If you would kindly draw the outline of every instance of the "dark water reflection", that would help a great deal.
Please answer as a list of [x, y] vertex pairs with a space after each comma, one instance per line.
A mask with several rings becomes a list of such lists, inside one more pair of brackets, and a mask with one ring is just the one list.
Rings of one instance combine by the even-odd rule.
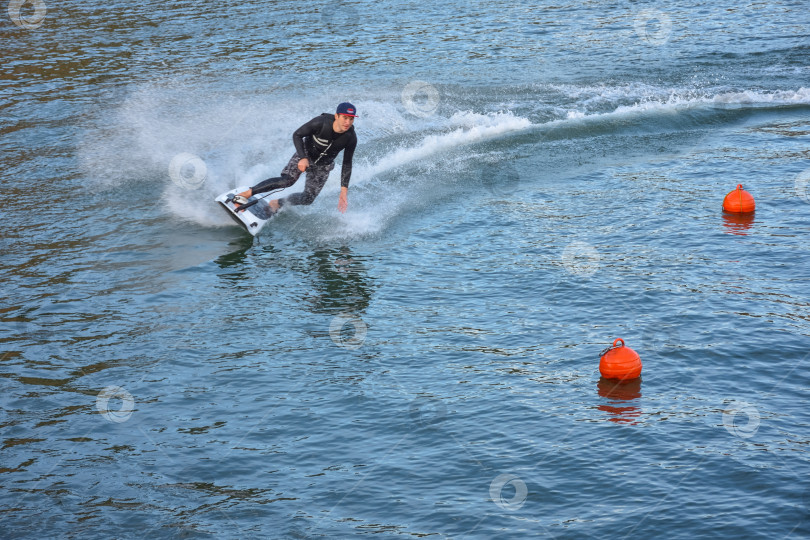
[[639, 406], [631, 402], [642, 397], [641, 386], [642, 381], [640, 377], [629, 381], [622, 381], [600, 377], [597, 386], [599, 396], [608, 399], [610, 403], [598, 405], [598, 409], [607, 413], [609, 421], [618, 423], [635, 424], [641, 415], [641, 410]]
[[247, 253], [254, 245], [254, 238], [246, 234], [242, 235], [240, 234], [238, 238], [230, 242], [228, 246], [230, 250], [226, 253], [216, 258], [214, 262], [222, 269], [233, 270], [233, 272], [221, 273], [222, 278], [228, 280], [237, 281], [245, 277], [245, 274], [238, 271], [245, 263], [247, 259]]
[[726, 233], [744, 236], [746, 236], [756, 221], [755, 213], [736, 213], [722, 212], [723, 225]]
[[334, 314], [347, 312], [362, 316], [371, 301], [374, 284], [369, 276], [362, 257], [356, 256], [349, 246], [345, 245], [337, 248], [317, 250], [308, 257], [310, 272], [313, 282], [313, 289], [318, 293], [314, 296], [309, 298], [308, 302], [314, 312], [319, 313]]

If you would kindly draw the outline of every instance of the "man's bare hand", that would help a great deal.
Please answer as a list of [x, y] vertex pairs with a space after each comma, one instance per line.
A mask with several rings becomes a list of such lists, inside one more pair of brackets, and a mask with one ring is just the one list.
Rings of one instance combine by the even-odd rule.
[[341, 190], [338, 203], [338, 209], [341, 213], [345, 213], [347, 208], [348, 203], [347, 198], [348, 189], [344, 187], [341, 187]]

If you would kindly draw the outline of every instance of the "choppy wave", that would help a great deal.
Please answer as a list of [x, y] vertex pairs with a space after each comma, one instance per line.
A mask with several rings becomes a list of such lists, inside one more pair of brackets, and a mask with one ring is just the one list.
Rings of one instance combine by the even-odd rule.
[[638, 83], [613, 86], [590, 86], [550, 85], [549, 89], [559, 96], [560, 102], [566, 102], [561, 108], [566, 118], [579, 118], [601, 114], [631, 114], [641, 111], [681, 110], [700, 106], [725, 106], [758, 107], [800, 105], [810, 105], [810, 88], [801, 87], [797, 90], [780, 90], [772, 91], [754, 90], [688, 88], [659, 87], [647, 84]]
[[362, 177], [371, 177], [402, 165], [431, 157], [444, 151], [473, 143], [477, 143], [524, 130], [531, 126], [531, 122], [526, 118], [518, 117], [508, 113], [487, 115], [466, 112], [453, 115], [448, 122], [448, 126], [455, 128], [447, 132], [427, 135], [415, 145], [396, 148], [388, 153], [362, 172]]
[[[84, 163], [100, 185], [119, 189], [145, 182], [158, 184], [167, 212], [175, 218], [204, 226], [224, 226], [232, 224], [211, 201], [215, 195], [237, 186], [251, 185], [267, 177], [276, 176], [293, 151], [290, 133], [306, 118], [330, 108], [325, 99], [312, 105], [306, 98], [287, 94], [267, 96], [224, 96], [220, 99], [197, 99], [187, 90], [156, 84], [136, 89], [120, 107], [104, 115], [103, 125], [85, 135], [82, 148]], [[504, 102], [504, 95], [482, 95], [475, 111], [467, 101], [456, 106], [445, 97], [441, 110], [421, 117], [408, 116], [401, 103], [390, 95], [369, 96], [367, 102], [357, 102], [363, 113], [356, 127], [361, 141], [351, 182], [355, 188], [397, 169], [445, 159], [471, 145], [479, 150], [490, 142], [509, 145], [509, 138], [538, 129], [557, 139], [576, 138], [621, 130], [690, 130], [718, 122], [717, 115], [773, 107], [810, 105], [810, 88], [777, 91], [659, 87], [641, 83], [615, 85], [547, 85], [535, 93], [507, 97], [513, 109], [491, 111], [493, 102]], [[376, 232], [405, 206], [407, 188], [396, 184], [388, 186], [387, 209], [359, 217], [366, 209], [353, 204], [351, 216], [341, 218], [346, 232], [356, 225], [361, 234]], [[170, 163], [180, 154], [197, 155], [205, 168], [205, 179], [190, 188], [172, 177]], [[543, 119], [534, 119], [524, 112], [534, 105], [551, 112]], [[323, 193], [328, 196], [337, 190], [338, 165]], [[279, 196], [300, 190], [302, 186], [293, 186]], [[472, 152], [468, 160], [478, 157]], [[307, 214], [306, 209], [295, 210]]]

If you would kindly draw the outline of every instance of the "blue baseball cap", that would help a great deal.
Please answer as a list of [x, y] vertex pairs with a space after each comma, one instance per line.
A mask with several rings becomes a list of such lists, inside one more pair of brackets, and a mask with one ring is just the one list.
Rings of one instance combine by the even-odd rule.
[[356, 108], [351, 103], [347, 102], [342, 102], [337, 107], [336, 114], [343, 114], [348, 116], [357, 117]]

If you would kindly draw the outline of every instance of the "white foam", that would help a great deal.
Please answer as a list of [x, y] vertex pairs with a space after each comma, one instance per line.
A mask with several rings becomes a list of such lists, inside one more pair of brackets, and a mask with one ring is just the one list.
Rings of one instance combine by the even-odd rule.
[[[300, 233], [314, 236], [323, 241], [343, 240], [377, 235], [388, 227], [392, 220], [417, 206], [431, 203], [436, 185], [431, 183], [419, 185], [411, 183], [406, 186], [399, 184], [383, 186], [373, 186], [358, 192], [357, 186], [385, 172], [407, 164], [435, 159], [437, 155], [474, 143], [493, 139], [529, 128], [532, 124], [528, 119], [505, 113], [482, 114], [473, 112], [457, 112], [449, 118], [433, 117], [431, 121], [434, 126], [443, 125], [445, 131], [425, 135], [409, 146], [402, 146], [371, 161], [355, 163], [349, 197], [349, 210], [344, 214], [337, 213], [336, 207], [339, 184], [331, 179], [312, 207], [292, 207], [285, 210], [296, 214], [298, 224], [295, 228]], [[340, 165], [332, 172], [332, 177], [339, 177]], [[382, 198], [380, 189], [385, 194]]]
[[373, 177], [389, 170], [411, 163], [429, 158], [446, 151], [474, 143], [492, 139], [529, 128], [532, 124], [528, 119], [514, 116], [510, 113], [498, 113], [491, 115], [485, 115], [467, 112], [455, 113], [448, 121], [448, 126], [457, 127], [450, 132], [426, 135], [417, 145], [399, 148], [385, 155], [360, 173], [361, 178]]
[[[710, 106], [717, 106], [721, 105], [725, 107], [737, 105], [747, 107], [763, 107], [779, 105], [799, 105], [810, 104], [810, 88], [801, 88], [795, 91], [777, 91], [771, 92], [749, 91], [729, 91], [703, 95], [697, 95], [693, 92], [672, 92], [666, 95], [661, 92], [655, 92], [656, 95], [643, 98], [630, 105], [618, 105], [610, 112], [588, 112], [587, 107], [583, 106], [586, 110], [574, 109], [566, 111], [566, 120], [576, 120], [634, 116], [648, 112], [665, 113], [674, 113], [685, 110]], [[626, 98], [629, 92], [626, 87], [624, 90], [608, 90], [607, 94], [615, 98], [619, 96]], [[595, 99], [591, 97], [582, 102], [594, 104]]]
[[768, 93], [755, 91], [729, 92], [719, 94], [713, 97], [712, 102], [726, 104], [767, 105], [781, 105], [810, 104], [810, 88], [801, 88], [796, 91], [777, 91]]
[[181, 220], [207, 227], [219, 227], [233, 224], [232, 220], [223, 212], [211, 212], [211, 201], [213, 197], [210, 191], [203, 189], [191, 191], [174, 186], [167, 186], [161, 198], [167, 210], [175, 217]]
[[[290, 134], [306, 119], [333, 106], [334, 96], [301, 96], [285, 90], [279, 95], [222, 96], [215, 98], [205, 91], [196, 97], [187, 87], [177, 88], [169, 84], [157, 83], [135, 89], [121, 107], [103, 116], [98, 128], [87, 133], [82, 143], [82, 157], [90, 178], [96, 178], [100, 185], [120, 189], [139, 182], [157, 183], [171, 216], [205, 226], [219, 226], [231, 223], [212, 201], [216, 195], [237, 186], [252, 185], [261, 180], [278, 175], [294, 151]], [[377, 95], [356, 103], [363, 113], [356, 125], [361, 146], [356, 154], [352, 182], [353, 188], [390, 170], [418, 163], [422, 172], [433, 164], [445, 168], [458, 149], [537, 127], [531, 121], [510, 111], [486, 113], [465, 110], [452, 112], [452, 103], [443, 102], [440, 110], [446, 113], [417, 118], [405, 115], [397, 93], [390, 95]], [[541, 94], [553, 94], [538, 103], [524, 102], [558, 118], [541, 126], [582, 123], [604, 118], [673, 113], [701, 107], [749, 107], [810, 104], [810, 89], [767, 91], [724, 88], [703, 89], [658, 87], [640, 83], [610, 86], [545, 86]], [[365, 195], [352, 190], [349, 213], [341, 215], [335, 209], [341, 167], [339, 159], [322, 197], [312, 208], [297, 208], [293, 211], [319, 222], [313, 211], [325, 214], [328, 224], [315, 229], [321, 234], [340, 236], [376, 234], [418, 197], [429, 200], [436, 185], [428, 182], [414, 195], [412, 185], [370, 186]], [[189, 193], [169, 178], [169, 165], [173, 157], [181, 153], [197, 154], [205, 163], [208, 172], [203, 184]], [[302, 182], [278, 195], [302, 190]], [[385, 201], [379, 201], [381, 188], [385, 193]]]

